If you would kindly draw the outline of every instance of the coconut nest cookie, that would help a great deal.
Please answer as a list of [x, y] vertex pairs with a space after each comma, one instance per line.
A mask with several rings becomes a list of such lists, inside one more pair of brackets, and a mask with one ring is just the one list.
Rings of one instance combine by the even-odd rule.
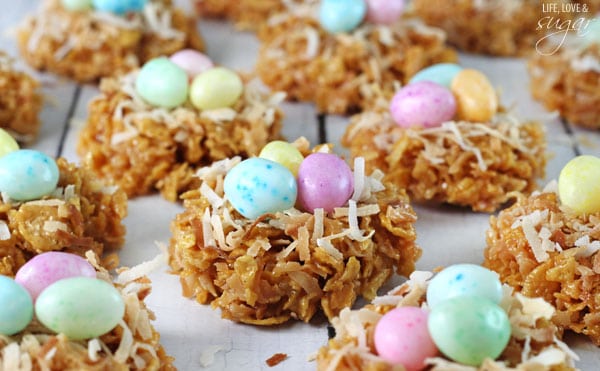
[[39, 12], [27, 18], [18, 30], [18, 43], [23, 58], [36, 69], [48, 71], [71, 78], [80, 82], [92, 82], [108, 76], [115, 76], [135, 69], [149, 59], [162, 55], [168, 55], [185, 48], [204, 49], [204, 43], [197, 31], [195, 19], [186, 16], [183, 11], [173, 7], [170, 0], [148, 0], [142, 11], [130, 12], [125, 15], [91, 9], [75, 11], [64, 8], [60, 0], [45, 0]]
[[0, 88], [3, 92], [0, 96], [0, 127], [8, 132], [20, 142], [25, 143], [32, 142], [37, 136], [40, 126], [38, 115], [41, 109], [43, 102], [41, 94], [39, 92], [39, 83], [33, 78], [24, 72], [18, 71], [13, 68], [13, 61], [9, 56], [0, 51]]
[[[574, 124], [592, 129], [600, 129], [600, 43], [591, 43], [584, 47], [560, 47], [553, 55], [535, 55], [528, 61], [528, 70], [531, 78], [530, 89], [534, 97], [543, 103], [548, 110], [557, 110], [565, 119]], [[597, 18], [596, 22], [600, 22]]]
[[234, 22], [237, 28], [245, 30], [255, 30], [262, 24], [268, 20], [270, 16], [276, 14], [305, 3], [314, 3], [315, 0], [238, 0], [192, 0], [194, 6], [196, 10], [201, 17], [212, 18], [225, 18]]
[[[194, 176], [197, 169], [218, 160], [237, 155], [244, 157], [256, 155], [267, 142], [278, 138], [283, 114], [277, 105], [284, 99], [283, 93], [269, 93], [255, 80], [243, 83], [243, 93], [232, 106], [203, 110], [196, 108], [184, 94], [183, 103], [171, 108], [158, 107], [144, 100], [136, 88], [137, 70], [119, 78], [102, 79], [100, 86], [101, 94], [90, 103], [87, 122], [80, 134], [78, 150], [83, 162], [99, 177], [120, 187], [131, 197], [150, 193], [159, 190], [166, 199], [175, 201], [182, 192], [199, 187], [199, 179]], [[167, 86], [173, 81], [169, 80], [163, 86]], [[183, 80], [188, 81], [184, 73]]]
[[[528, 298], [505, 287], [504, 294], [499, 305], [506, 314], [510, 323], [510, 337], [506, 346], [499, 357], [495, 359], [487, 358], [479, 365], [475, 366], [453, 361], [439, 354], [426, 358], [427, 369], [440, 370], [575, 370], [574, 363], [578, 358], [560, 338], [563, 333], [550, 321], [555, 311], [552, 306], [540, 299]], [[332, 321], [335, 331], [335, 336], [317, 352], [317, 370], [357, 369], [366, 370], [403, 370], [402, 365], [391, 363], [376, 352], [374, 337], [377, 325], [384, 316], [395, 310], [414, 307], [429, 311], [426, 294], [432, 273], [426, 272], [414, 272], [406, 283], [392, 290], [388, 294], [375, 298], [372, 303], [360, 309], [353, 310], [346, 308]], [[414, 336], [415, 330], [412, 326], [404, 336]]]
[[115, 328], [100, 336], [84, 340], [72, 340], [62, 333], [57, 334], [47, 328], [35, 319], [23, 330], [11, 336], [0, 335], [0, 368], [8, 370], [63, 370], [67, 369], [104, 370], [176, 370], [172, 364], [173, 358], [168, 356], [159, 342], [160, 336], [150, 322], [155, 319], [153, 312], [146, 307], [144, 300], [151, 290], [150, 280], [146, 276], [150, 265], [154, 268], [160, 258], [129, 269], [119, 268], [117, 277], [112, 277], [98, 262], [95, 254], [90, 251], [85, 255], [97, 270], [96, 278], [113, 286], [121, 296], [125, 306], [125, 312]]
[[445, 45], [445, 33], [439, 29], [428, 27], [416, 20], [400, 20], [391, 24], [379, 24], [366, 22], [351, 31], [335, 33], [328, 32], [320, 24], [314, 7], [307, 10], [284, 13], [273, 17], [258, 31], [261, 44], [256, 67], [257, 73], [265, 83], [273, 89], [285, 91], [291, 100], [314, 102], [321, 113], [345, 114], [370, 107], [376, 98], [382, 96], [391, 97], [397, 84], [407, 82], [410, 77], [425, 66], [440, 62], [457, 60], [456, 52]]
[[[328, 214], [320, 207], [311, 212], [304, 212], [293, 207], [282, 212], [266, 213], [253, 220], [243, 217], [224, 195], [224, 176], [241, 161], [238, 157], [220, 161], [198, 171], [197, 175], [202, 181], [202, 186], [183, 195], [185, 211], [177, 216], [171, 226], [173, 235], [170, 242], [170, 265], [180, 278], [184, 297], [193, 297], [200, 303], [210, 303], [213, 307], [221, 309], [223, 317], [234, 321], [259, 325], [272, 325], [282, 323], [292, 318], [307, 322], [321, 309], [328, 318], [336, 316], [341, 309], [352, 305], [358, 297], [374, 298], [378, 289], [395, 273], [407, 275], [414, 270], [414, 265], [421, 252], [417, 245], [414, 226], [416, 216], [405, 193], [391, 184], [381, 181], [382, 175], [379, 171], [365, 177], [361, 163], [357, 160], [354, 176], [354, 197]], [[298, 140], [295, 144], [303, 155], [311, 154], [307, 142]], [[328, 147], [322, 146], [314, 149], [320, 153], [329, 152]]]
[[490, 218], [490, 226], [486, 235], [485, 266], [499, 273], [502, 280], [526, 296], [539, 296], [555, 306], [557, 311], [553, 321], [559, 326], [587, 335], [596, 345], [600, 345], [600, 322], [598, 315], [600, 308], [598, 277], [600, 234], [598, 230], [600, 219], [600, 212], [578, 214], [561, 203], [554, 183], [542, 192], [538, 192], [528, 197], [522, 197], [511, 207]]
[[[38, 199], [27, 201], [11, 201], [3, 192], [3, 198], [0, 202], [0, 274], [11, 276], [27, 261], [37, 254], [48, 251], [61, 251], [83, 255], [90, 249], [100, 257], [105, 250], [119, 248], [124, 243], [125, 227], [121, 222], [127, 213], [127, 198], [124, 192], [114, 187], [106, 187], [89, 171], [68, 162], [62, 157], [55, 161], [59, 170], [59, 178], [57, 187], [53, 192]], [[119, 259], [114, 253], [105, 257], [102, 264], [113, 269]], [[25, 167], [23, 162], [18, 166]]]
[[421, 202], [431, 201], [471, 207], [474, 211], [493, 212], [513, 197], [514, 192], [530, 193], [537, 188], [537, 179], [544, 176], [546, 159], [545, 150], [546, 145], [544, 128], [539, 122], [521, 122], [508, 113], [498, 112], [489, 122], [447, 121], [438, 127], [426, 128], [419, 127], [403, 128], [396, 124], [388, 112], [382, 110], [365, 112], [353, 117], [342, 139], [342, 144], [350, 149], [352, 157], [364, 156], [367, 169], [380, 168], [385, 174], [385, 180], [405, 189], [414, 201]]

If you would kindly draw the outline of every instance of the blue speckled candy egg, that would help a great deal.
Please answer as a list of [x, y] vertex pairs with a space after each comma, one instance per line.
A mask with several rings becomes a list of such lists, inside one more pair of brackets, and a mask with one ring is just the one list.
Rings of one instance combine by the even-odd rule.
[[148, 103], [157, 107], [172, 108], [176, 107], [184, 103], [187, 99], [189, 89], [188, 78], [186, 71], [164, 56], [148, 61], [140, 70], [135, 82], [136, 90], [141, 97]]
[[0, 334], [9, 336], [18, 333], [26, 327], [32, 319], [33, 315], [33, 303], [29, 293], [12, 279], [6, 276], [0, 275]]
[[497, 273], [475, 264], [456, 264], [446, 268], [436, 275], [430, 282], [427, 291], [427, 301], [430, 308], [433, 308], [442, 302], [453, 297], [464, 296], [474, 296], [483, 297], [488, 299], [495, 303], [499, 303], [503, 295], [502, 286]]
[[322, 27], [329, 32], [334, 33], [349, 32], [356, 28], [363, 20], [367, 11], [367, 6], [364, 0], [322, 0], [319, 12], [319, 20]]
[[148, 0], [93, 0], [93, 4], [96, 9], [100, 11], [109, 12], [121, 15], [130, 12], [138, 12], [142, 10], [146, 4]]
[[57, 185], [59, 178], [59, 170], [54, 159], [53, 159], [41, 152], [34, 150], [25, 149], [11, 152], [0, 158], [0, 191], [5, 193], [10, 198], [17, 201], [26, 201], [40, 198], [54, 191]]
[[47, 287], [38, 297], [35, 304], [35, 313], [38, 320], [48, 328], [57, 333], [64, 333], [69, 339], [76, 340], [93, 338], [106, 333], [113, 329], [123, 317], [125, 310], [125, 305], [120, 293], [113, 285], [99, 279], [86, 277], [73, 277], [60, 280]]
[[449, 88], [453, 79], [463, 68], [457, 64], [449, 63], [440, 63], [428, 67], [423, 69], [417, 73], [410, 79], [410, 83], [421, 81], [430, 81]]
[[434, 343], [443, 354], [454, 361], [471, 366], [479, 366], [487, 358], [494, 360], [501, 354], [510, 340], [511, 330], [510, 322], [505, 311], [495, 303], [485, 298], [479, 297], [455, 297], [441, 303], [431, 310], [428, 319], [428, 329]]
[[297, 185], [294, 175], [284, 166], [273, 161], [262, 158], [250, 158], [238, 164], [228, 172], [224, 180], [224, 191], [227, 198], [235, 209], [246, 218], [254, 219], [266, 213], [273, 213], [286, 210], [293, 207], [296, 201], [297, 193]]

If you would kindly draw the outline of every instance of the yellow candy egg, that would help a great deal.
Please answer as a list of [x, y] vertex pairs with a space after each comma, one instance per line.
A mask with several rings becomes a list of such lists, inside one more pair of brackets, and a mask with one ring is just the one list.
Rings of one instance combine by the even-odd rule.
[[279, 163], [291, 171], [294, 176], [297, 176], [299, 167], [304, 158], [298, 149], [288, 142], [282, 141], [273, 141], [264, 146], [259, 155], [259, 157], [267, 159]]
[[578, 214], [584, 214], [600, 212], [600, 158], [588, 155], [583, 155], [574, 158], [567, 163], [560, 172], [558, 182], [558, 192], [561, 203], [569, 208]]
[[451, 84], [451, 90], [455, 96], [457, 103], [457, 119], [475, 122], [488, 122], [498, 110], [498, 99], [495, 91], [490, 82], [484, 74], [474, 69], [462, 69], [454, 78]]
[[19, 149], [19, 145], [18, 144], [15, 140], [9, 133], [2, 129], [0, 129], [0, 157], [1, 157], [11, 152], [15, 151]]
[[231, 70], [221, 67], [215, 67], [209, 69], [195, 77], [190, 88], [190, 99], [193, 105], [200, 110], [209, 110], [228, 107], [236, 103], [242, 94], [243, 90], [243, 83], [238, 74]]

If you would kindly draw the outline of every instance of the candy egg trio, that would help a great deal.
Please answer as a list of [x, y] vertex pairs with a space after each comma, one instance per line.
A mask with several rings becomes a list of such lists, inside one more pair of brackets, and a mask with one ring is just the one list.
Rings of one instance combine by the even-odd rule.
[[170, 58], [162, 57], [156, 58], [146, 63], [139, 72], [135, 83], [136, 91], [148, 104], [168, 109], [172, 109], [185, 103], [189, 99], [193, 106], [199, 110], [209, 110], [229, 107], [235, 104], [242, 94], [243, 90], [243, 82], [235, 72], [223, 67], [214, 67], [212, 61], [205, 55], [192, 49], [186, 49], [173, 54]]
[[293, 207], [297, 204], [302, 210], [313, 213], [316, 208], [321, 208], [328, 212], [332, 212], [334, 208], [343, 206], [351, 197], [354, 189], [353, 174], [347, 163], [335, 154], [327, 153], [313, 153], [305, 157], [290, 143], [279, 141], [274, 141], [265, 146], [258, 157], [244, 160], [229, 171], [224, 181], [224, 191], [227, 198], [235, 209], [244, 216], [250, 219], [254, 219], [264, 214], [284, 211]]
[[479, 366], [486, 358], [495, 359], [500, 355], [508, 343], [511, 333], [511, 328], [506, 312], [498, 305], [503, 296], [502, 287], [498, 277], [495, 273], [480, 266], [469, 264], [459, 264], [448, 267], [439, 273], [430, 281], [427, 291], [427, 307], [399, 307], [388, 312], [377, 323], [373, 336], [375, 347], [379, 356], [393, 364], [399, 364], [409, 371], [423, 370], [426, 366], [425, 359], [437, 356], [438, 350], [451, 360], [470, 366]]
[[398, 91], [391, 100], [390, 111], [393, 119], [399, 126], [407, 128], [415, 126], [426, 127], [433, 127], [438, 126], [447, 121], [454, 119], [476, 122], [488, 122], [498, 110], [498, 99], [493, 87], [485, 75], [476, 70], [463, 68], [455, 64], [449, 63], [443, 63], [431, 66], [422, 70], [413, 76], [409, 83]]
[[365, 20], [373, 23], [384, 24], [389, 24], [395, 22], [402, 15], [404, 8], [404, 0], [322, 0], [319, 11], [319, 18], [321, 26], [330, 33], [335, 33], [350, 32], [360, 25]]

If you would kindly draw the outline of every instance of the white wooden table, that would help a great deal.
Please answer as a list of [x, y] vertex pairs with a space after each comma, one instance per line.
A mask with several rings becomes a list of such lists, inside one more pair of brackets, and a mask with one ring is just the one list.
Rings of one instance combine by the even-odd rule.
[[[307, 362], [308, 357], [327, 341], [327, 322], [321, 317], [308, 324], [293, 322], [277, 327], [255, 327], [237, 324], [220, 318], [219, 312], [181, 296], [178, 277], [167, 273], [167, 266], [152, 275], [153, 292], [146, 301], [156, 315], [155, 327], [161, 334], [161, 340], [168, 353], [175, 357], [175, 365], [181, 370], [238, 370], [244, 367], [249, 370], [270, 369], [264, 362], [275, 353], [285, 353], [290, 357], [273, 369], [299, 370], [314, 369], [316, 364]], [[450, 207], [415, 207], [418, 215], [417, 229], [419, 245], [423, 248], [423, 255], [416, 265], [419, 270], [430, 270], [438, 266], [464, 262], [481, 263], [489, 215]], [[63, 156], [72, 161], [79, 162], [75, 147], [81, 123], [86, 119], [88, 101], [99, 92], [93, 85], [78, 85], [51, 75], [36, 73], [19, 61], [17, 66], [30, 72], [43, 81], [43, 91], [48, 97], [41, 115], [42, 127], [38, 141], [32, 147], [53, 156]], [[126, 243], [120, 254], [122, 264], [128, 266], [153, 258], [159, 251], [155, 242], [167, 244], [170, 237], [169, 224], [176, 214], [182, 211], [181, 205], [167, 202], [157, 195], [130, 200], [129, 215], [125, 221], [127, 228]], [[461, 55], [460, 62], [463, 66], [481, 69], [502, 92], [502, 100], [505, 105], [516, 104], [516, 112], [525, 118], [549, 118], [549, 114], [531, 98], [527, 88], [528, 78], [523, 60]], [[213, 21], [202, 21], [198, 25], [207, 42], [209, 54], [216, 63], [242, 70], [251, 70], [257, 56], [258, 42], [252, 34], [236, 32], [230, 25]], [[600, 132], [583, 131], [555, 118], [547, 121], [549, 149], [553, 156], [547, 167], [547, 180], [556, 178], [563, 165], [576, 154], [600, 154]], [[283, 133], [290, 140], [302, 135], [314, 143], [323, 140], [336, 143], [336, 150], [343, 155], [344, 150], [338, 143], [348, 121], [348, 117], [328, 116], [324, 126], [319, 126], [315, 109], [311, 104], [284, 104], [286, 115]], [[14, 36], [11, 30], [25, 15], [34, 11], [40, 2], [35, 0], [0, 0], [0, 48], [18, 59]], [[598, 370], [600, 362], [600, 351], [583, 337], [569, 335], [566, 340], [576, 348], [582, 359], [577, 365], [582, 370]], [[178, 0], [179, 5], [189, 10], [189, 0]], [[202, 364], [210, 360], [212, 354], [214, 358], [206, 367]]]

